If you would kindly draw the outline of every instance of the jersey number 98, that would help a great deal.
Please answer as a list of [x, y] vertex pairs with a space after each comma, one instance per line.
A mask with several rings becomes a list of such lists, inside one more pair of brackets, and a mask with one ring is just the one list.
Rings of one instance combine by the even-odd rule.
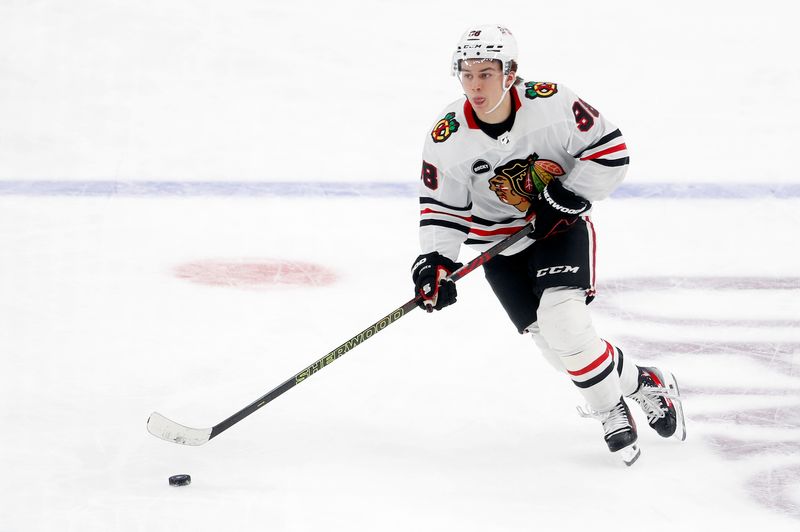
[[591, 129], [594, 124], [594, 118], [599, 117], [599, 112], [594, 108], [583, 100], [579, 99], [579, 101], [574, 102], [572, 108], [577, 126], [580, 131], [585, 132]]
[[421, 178], [426, 187], [432, 190], [436, 190], [438, 187], [438, 172], [437, 168], [433, 165], [425, 161], [423, 161], [421, 174]]

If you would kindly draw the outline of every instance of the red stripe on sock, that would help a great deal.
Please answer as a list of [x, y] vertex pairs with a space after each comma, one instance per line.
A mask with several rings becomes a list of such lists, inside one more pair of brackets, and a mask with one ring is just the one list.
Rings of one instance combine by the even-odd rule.
[[583, 375], [595, 369], [604, 363], [609, 357], [613, 357], [613, 347], [607, 342], [605, 342], [607, 346], [605, 351], [596, 359], [588, 365], [581, 369], [576, 371], [568, 371], [569, 375], [578, 376]]

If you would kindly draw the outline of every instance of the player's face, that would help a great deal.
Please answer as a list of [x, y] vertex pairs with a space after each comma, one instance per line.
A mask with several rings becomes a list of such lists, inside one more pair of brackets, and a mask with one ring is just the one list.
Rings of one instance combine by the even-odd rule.
[[503, 96], [504, 88], [504, 80], [507, 86], [513, 79], [513, 73], [508, 76], [511, 81], [504, 79], [501, 66], [498, 61], [480, 60], [463, 60], [460, 64], [459, 77], [466, 95], [475, 111], [480, 115], [492, 109]]

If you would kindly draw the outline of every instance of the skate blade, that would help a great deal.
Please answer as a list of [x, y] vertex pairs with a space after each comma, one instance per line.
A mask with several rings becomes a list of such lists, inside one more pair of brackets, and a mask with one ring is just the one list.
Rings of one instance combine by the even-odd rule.
[[637, 443], [628, 446], [615, 452], [614, 454], [621, 458], [625, 465], [629, 467], [633, 465], [637, 461], [641, 454], [641, 451]]
[[685, 441], [686, 437], [686, 428], [684, 414], [680, 392], [677, 381], [672, 373], [667, 372], [665, 376], [666, 384], [671, 395], [676, 398], [672, 400], [676, 413], [676, 430], [672, 437], [680, 441]]

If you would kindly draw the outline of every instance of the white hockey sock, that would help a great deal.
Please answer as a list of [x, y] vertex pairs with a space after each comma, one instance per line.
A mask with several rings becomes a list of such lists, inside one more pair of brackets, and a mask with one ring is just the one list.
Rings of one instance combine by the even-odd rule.
[[534, 342], [539, 349], [541, 354], [554, 369], [560, 373], [566, 373], [566, 370], [560, 357], [550, 347], [545, 339], [542, 335], [537, 321], [526, 329], [532, 336]]
[[616, 356], [615, 358], [616, 362], [617, 372], [620, 378], [620, 386], [623, 393], [626, 397], [634, 393], [638, 387], [638, 379], [639, 371], [637, 365], [633, 359], [623, 353], [621, 349], [615, 346]]
[[617, 353], [613, 346], [602, 340], [594, 330], [589, 312], [585, 304], [585, 296], [582, 290], [571, 288], [552, 288], [544, 290], [538, 311], [538, 325], [546, 343], [560, 359], [569, 376], [591, 408], [600, 411], [606, 411], [614, 407], [622, 395], [619, 376], [615, 368], [615, 360]]

